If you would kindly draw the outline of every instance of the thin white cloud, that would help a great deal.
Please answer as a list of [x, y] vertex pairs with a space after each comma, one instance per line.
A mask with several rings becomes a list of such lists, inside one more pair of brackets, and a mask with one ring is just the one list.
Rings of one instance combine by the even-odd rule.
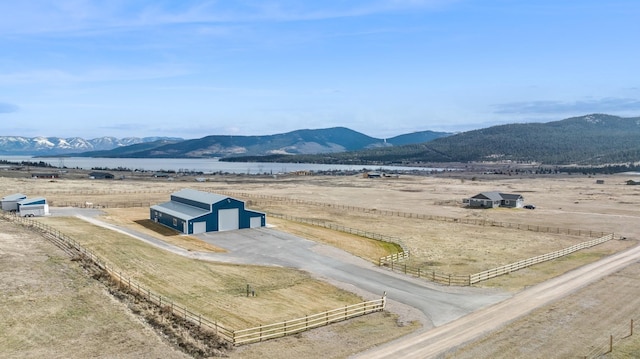
[[0, 83], [17, 85], [38, 83], [55, 84], [90, 82], [119, 81], [128, 81], [167, 78], [184, 75], [190, 72], [187, 69], [175, 66], [161, 65], [156, 66], [134, 67], [96, 67], [82, 71], [78, 71], [72, 72], [67, 70], [55, 69], [43, 69], [0, 74]]
[[602, 112], [615, 113], [630, 111], [640, 111], [640, 100], [631, 98], [622, 98], [606, 97], [608, 98], [582, 100], [566, 102], [560, 101], [541, 101], [519, 102], [506, 103], [495, 105], [495, 113], [500, 114], [555, 114], [578, 113], [598, 113]]
[[185, 1], [170, 3], [162, 3], [151, 1], [144, 3], [134, 3], [125, 1], [50, 0], [37, 1], [0, 2], [0, 34], [43, 34], [79, 32], [114, 31], [118, 29], [181, 24], [224, 24], [254, 22], [275, 22], [321, 20], [339, 18], [364, 16], [394, 12], [437, 9], [460, 0], [389, 0], [346, 2], [337, 1], [303, 2], [289, 0], [269, 1], [220, 2], [216, 1]]

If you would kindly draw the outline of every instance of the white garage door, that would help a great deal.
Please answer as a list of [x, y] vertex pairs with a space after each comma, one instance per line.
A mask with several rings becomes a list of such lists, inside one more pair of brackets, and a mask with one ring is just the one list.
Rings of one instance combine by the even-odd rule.
[[262, 224], [261, 217], [251, 217], [250, 220], [250, 228], [256, 228], [261, 227]]
[[194, 222], [193, 225], [193, 234], [205, 233], [206, 231], [206, 222]]
[[218, 221], [219, 231], [235, 230], [239, 228], [239, 209], [235, 208], [236, 209], [226, 209], [218, 211]]

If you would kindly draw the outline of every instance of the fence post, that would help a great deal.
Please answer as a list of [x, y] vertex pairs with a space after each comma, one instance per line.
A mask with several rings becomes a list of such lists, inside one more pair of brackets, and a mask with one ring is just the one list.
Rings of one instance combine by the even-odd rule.
[[611, 353], [613, 348], [613, 335], [610, 335], [610, 340], [609, 344], [610, 344], [608, 353]]

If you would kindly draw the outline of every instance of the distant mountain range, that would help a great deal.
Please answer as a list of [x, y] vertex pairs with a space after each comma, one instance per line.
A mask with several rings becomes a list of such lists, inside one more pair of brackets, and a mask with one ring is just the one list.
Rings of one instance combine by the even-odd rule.
[[45, 156], [54, 156], [89, 151], [108, 150], [138, 144], [162, 141], [180, 141], [184, 140], [180, 138], [156, 137], [145, 137], [143, 138], [131, 137], [119, 139], [114, 137], [101, 137], [88, 140], [78, 137], [67, 138], [51, 137], [41, 137], [0, 136], [0, 155], [22, 155]]
[[260, 136], [231, 136], [214, 135], [197, 139], [185, 140], [177, 138], [130, 138], [118, 140], [112, 137], [105, 137], [87, 141], [80, 138], [44, 138], [0, 137], [0, 154], [9, 155], [23, 154], [45, 156], [66, 156], [141, 158], [219, 158], [225, 161], [294, 162], [371, 165], [410, 164], [454, 162], [495, 161], [532, 162], [559, 165], [588, 165], [634, 163], [640, 162], [640, 117], [626, 118], [602, 114], [593, 114], [545, 123], [532, 123], [500, 125], [456, 134], [429, 131], [417, 132], [386, 139], [374, 138], [343, 127], [308, 130], [299, 130], [281, 134]]
[[456, 162], [501, 161], [526, 162], [535, 162], [550, 165], [594, 165], [640, 163], [640, 117], [626, 118], [602, 114], [593, 114], [553, 122], [543, 123], [508, 124], [470, 131], [435, 139], [428, 142], [389, 147], [372, 148], [363, 150], [319, 155], [301, 155], [291, 156], [273, 155], [257, 157], [240, 157], [223, 159], [229, 161], [257, 161], [323, 163], [370, 165], [410, 164]]
[[426, 142], [434, 139], [451, 135], [451, 133], [427, 131], [411, 133], [387, 139], [374, 138], [343, 127], [299, 130], [281, 134], [258, 136], [241, 136], [219, 135], [208, 136], [197, 139], [176, 141], [164, 139], [152, 142], [140, 143], [108, 150], [73, 153], [68, 155], [88, 157], [155, 158], [225, 158], [237, 156], [261, 156], [277, 154], [283, 155], [314, 154], [320, 154], [362, 150], [368, 148], [376, 148]]

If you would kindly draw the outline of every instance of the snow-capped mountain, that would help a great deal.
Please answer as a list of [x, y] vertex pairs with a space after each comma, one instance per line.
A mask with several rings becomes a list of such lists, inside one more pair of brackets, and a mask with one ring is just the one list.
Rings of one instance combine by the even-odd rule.
[[181, 141], [183, 139], [178, 138], [158, 137], [146, 137], [142, 138], [130, 137], [120, 139], [113, 137], [101, 137], [88, 140], [78, 137], [65, 138], [53, 137], [45, 137], [41, 136], [35, 137], [7, 136], [0, 136], [0, 155], [32, 155], [51, 156], [90, 151], [94, 151], [109, 150], [124, 146], [128, 146], [134, 144], [151, 142], [164, 139]]

